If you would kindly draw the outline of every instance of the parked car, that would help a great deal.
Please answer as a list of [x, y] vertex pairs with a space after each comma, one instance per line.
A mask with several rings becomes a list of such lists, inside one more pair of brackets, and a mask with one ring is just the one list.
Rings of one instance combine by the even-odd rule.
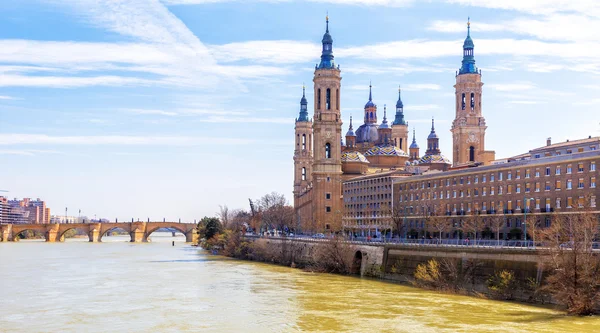
[[322, 239], [326, 238], [324, 234], [322, 233], [318, 233], [314, 235], [313, 234], [313, 238], [318, 238]]

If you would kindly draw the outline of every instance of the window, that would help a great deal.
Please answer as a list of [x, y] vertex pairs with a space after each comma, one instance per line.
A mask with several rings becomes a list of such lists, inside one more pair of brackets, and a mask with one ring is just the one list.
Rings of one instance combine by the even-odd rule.
[[530, 169], [526, 169], [525, 173], [525, 177], [526, 179], [530, 178]]
[[466, 102], [465, 100], [466, 98], [465, 93], [462, 93], [462, 104], [461, 106], [462, 110], [465, 110], [466, 104], [465, 106]]
[[535, 199], [535, 209], [540, 209], [540, 199]]
[[485, 183], [486, 181], [486, 175], [482, 175], [482, 183]]
[[567, 172], [565, 173], [570, 174], [572, 173], [572, 167], [570, 163], [568, 166], [567, 164]]
[[540, 184], [541, 183], [537, 182], [535, 184], [535, 192], [540, 192]]
[[479, 176], [475, 176], [474, 181], [476, 185], [479, 181]]
[[326, 198], [327, 200], [331, 199], [331, 193], [326, 193]]
[[555, 190], [557, 191], [561, 190], [561, 180], [556, 180], [555, 185]]
[[464, 180], [462, 176], [460, 179], [460, 185], [463, 185], [464, 184]]
[[516, 187], [516, 193], [521, 193], [521, 184], [517, 184]]
[[301, 174], [301, 178], [304, 182], [306, 179], [306, 168], [304, 167], [302, 167]]
[[572, 154], [572, 150], [570, 149], [569, 148], [566, 152], [566, 154]]
[[545, 175], [547, 176], [551, 176], [550, 175], [551, 170], [550, 167], [546, 167], [546, 171]]
[[540, 172], [538, 168], [536, 168], [535, 172], [535, 176], [536, 178], [540, 177]]
[[483, 187], [482, 190], [482, 196], [486, 196], [487, 192], [487, 188], [485, 187]]
[[530, 186], [530, 183], [526, 183], [525, 188], [525, 193], [530, 193], [530, 188], [531, 190]]
[[495, 178], [494, 174], [491, 174], [490, 177], [490, 182], [494, 182]]
[[326, 94], [326, 109], [329, 110], [331, 109], [331, 90], [328, 88], [327, 87]]
[[498, 194], [501, 195], [503, 194], [503, 188], [504, 187], [500, 186], [498, 188]]
[[583, 189], [584, 187], [584, 179], [582, 178], [580, 178], [578, 184], [578, 189]]
[[509, 171], [507, 175], [507, 180], [512, 180], [512, 172]]
[[496, 187], [492, 186], [490, 188], [490, 195], [494, 195], [495, 188]]
[[578, 152], [581, 152], [579, 153], [584, 152], [584, 148], [583, 147], [579, 147], [581, 148], [578, 148]]
[[546, 211], [549, 211], [551, 207], [549, 206], [551, 205], [550, 202], [550, 198], [546, 198], [545, 201], [545, 205]]
[[567, 190], [571, 190], [572, 188], [572, 180], [568, 179], [570, 180], [567, 180], [567, 184], [566, 188]]
[[511, 194], [512, 192], [512, 185], [508, 185], [507, 188], [507, 194]]
[[569, 208], [572, 208], [573, 204], [573, 202], [572, 197], [568, 197], [567, 200], [567, 206], [565, 207]]
[[551, 225], [551, 221], [550, 217], [546, 217], [545, 222], [545, 228], [549, 228]]
[[583, 208], [584, 206], [584, 197], [582, 196], [581, 195], [578, 199], [578, 208]]
[[583, 172], [584, 170], [584, 166], [583, 166], [584, 164], [582, 163], [578, 163], [578, 172]]
[[330, 206], [326, 206], [326, 212], [329, 213], [331, 212], [331, 207]]
[[304, 133], [302, 136], [302, 150], [306, 150], [306, 136]]
[[516, 203], [516, 209], [520, 210], [521, 208], [521, 200], [517, 200]]
[[507, 204], [507, 208], [509, 211], [512, 210], [512, 201], [508, 201]]
[[503, 174], [504, 173], [500, 172], [498, 174], [498, 179], [499, 181], [503, 181]]
[[596, 186], [596, 177], [591, 177], [590, 180], [590, 188], [595, 188]]
[[326, 143], [325, 148], [325, 157], [326, 159], [330, 159], [331, 157], [331, 145], [330, 143]]
[[470, 103], [471, 109], [473, 112], [475, 105], [475, 94], [473, 93], [471, 93], [471, 98]]
[[590, 170], [588, 171], [596, 171], [596, 167], [594, 166], [596, 166], [595, 162], [591, 162], [590, 165]]
[[475, 160], [474, 156], [475, 158], [475, 148], [472, 146], [470, 146], [469, 151], [469, 161], [473, 162]]
[[317, 92], [317, 108], [320, 109], [321, 109], [321, 89], [318, 89]]
[[561, 208], [561, 198], [556, 198], [556, 208]]
[[453, 193], [453, 198], [456, 198], [456, 190], [454, 190]]
[[520, 170], [517, 170], [516, 173], [516, 179], [521, 179], [521, 174]]
[[595, 196], [591, 196], [590, 199], [590, 206], [592, 207], [596, 207], [596, 198]]
[[556, 166], [555, 173], [556, 175], [560, 175], [561, 173], [561, 168], [560, 166]]
[[545, 184], [545, 191], [550, 191], [551, 187], [550, 182], [547, 181]]

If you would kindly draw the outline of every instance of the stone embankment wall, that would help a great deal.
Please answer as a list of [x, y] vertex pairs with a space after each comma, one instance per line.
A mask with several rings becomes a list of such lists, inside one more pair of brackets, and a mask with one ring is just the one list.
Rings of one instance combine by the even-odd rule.
[[[468, 266], [471, 271], [467, 287], [472, 292], [485, 293], [489, 291], [486, 282], [493, 275], [504, 270], [512, 272], [520, 289], [514, 294], [515, 298], [523, 300], [531, 300], [531, 286], [540, 284], [544, 276], [543, 267], [539, 263], [542, 254], [537, 250], [512, 248], [491, 248], [460, 246], [436, 246], [364, 243], [345, 243], [345, 256], [352, 266], [351, 273], [363, 276], [369, 276], [401, 282], [413, 283], [415, 270], [419, 264], [424, 264], [433, 259], [441, 263], [450, 263], [457, 267], [459, 275]], [[314, 263], [319, 247], [328, 246], [328, 240], [323, 240], [272, 238], [248, 238], [255, 242], [260, 243], [265, 247], [277, 248], [299, 265]]]

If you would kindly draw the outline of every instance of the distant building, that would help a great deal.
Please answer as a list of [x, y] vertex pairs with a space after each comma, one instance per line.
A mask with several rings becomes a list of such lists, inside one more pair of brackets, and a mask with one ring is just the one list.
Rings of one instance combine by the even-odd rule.
[[8, 200], [4, 197], [0, 197], [0, 223], [39, 224], [45, 224], [50, 223], [50, 209], [46, 206], [45, 202], [39, 199], [33, 200], [29, 198]]

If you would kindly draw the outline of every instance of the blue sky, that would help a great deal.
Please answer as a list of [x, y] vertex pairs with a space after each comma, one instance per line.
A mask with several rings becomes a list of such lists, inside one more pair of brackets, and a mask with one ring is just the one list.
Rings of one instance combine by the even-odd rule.
[[483, 111], [488, 125], [486, 148], [496, 150], [497, 158], [514, 155], [545, 144], [547, 136], [556, 141], [600, 135], [600, 5], [597, 1], [451, 0], [444, 1], [378, 0], [245, 1], [195, 0], [22, 0], [0, 2], [0, 133], [0, 189], [9, 190], [8, 197], [43, 197], [56, 214], [81, 210], [83, 215], [122, 219], [139, 218], [191, 220], [216, 213], [219, 204], [247, 208], [247, 200], [271, 191], [285, 193], [291, 201], [294, 117], [298, 114], [303, 81], [308, 86], [307, 96], [312, 106], [312, 75], [319, 58], [325, 16], [328, 11], [336, 61], [342, 68], [342, 111], [345, 133], [350, 114], [359, 120], [368, 97], [369, 80], [373, 82], [373, 97], [381, 112], [384, 104], [395, 106], [398, 85], [402, 85], [406, 119], [416, 128], [418, 142], [423, 148], [434, 115], [443, 153], [450, 157], [450, 123], [454, 117], [453, 94], [454, 74], [460, 65], [467, 16], [471, 17], [476, 60], [484, 80]]

